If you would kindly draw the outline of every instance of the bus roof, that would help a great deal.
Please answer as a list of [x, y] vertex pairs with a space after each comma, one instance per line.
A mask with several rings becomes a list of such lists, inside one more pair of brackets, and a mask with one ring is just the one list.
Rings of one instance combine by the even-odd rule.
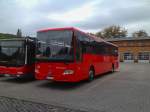
[[118, 47], [118, 46], [112, 43], [108, 42], [101, 38], [91, 35], [88, 34], [76, 28], [72, 27], [64, 27], [62, 28], [48, 28], [39, 30], [36, 32], [41, 32], [54, 31], [63, 30], [67, 30], [78, 31], [86, 35], [87, 35], [95, 40], [95, 41], [100, 42], [104, 42], [113, 46]]

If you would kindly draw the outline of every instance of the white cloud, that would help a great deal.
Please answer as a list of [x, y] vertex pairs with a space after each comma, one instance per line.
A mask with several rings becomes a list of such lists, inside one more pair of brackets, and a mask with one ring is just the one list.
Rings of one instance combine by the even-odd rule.
[[23, 0], [16, 0], [16, 3], [20, 5], [20, 7], [21, 7], [25, 9], [32, 9], [37, 5], [38, 5], [40, 0], [29, 0], [31, 1]]
[[149, 15], [150, 9], [150, 0], [115, 0], [117, 1], [111, 0], [0, 0], [0, 15], [1, 13], [0, 19], [1, 23], [0, 32], [16, 33], [17, 28], [21, 28], [22, 29], [24, 34], [26, 35], [30, 35], [35, 34], [38, 29], [50, 27], [59, 27], [74, 26], [89, 32], [95, 32], [111, 25], [120, 25], [126, 27], [130, 33], [137, 30], [142, 29], [146, 30], [150, 35], [150, 13]]
[[86, 20], [92, 16], [93, 15], [95, 2], [91, 2], [91, 3], [86, 4], [78, 8], [72, 10], [71, 8], [70, 11], [69, 11], [65, 13], [59, 14], [61, 13], [53, 13], [48, 16], [48, 18], [56, 21], [68, 23], [75, 22], [81, 22]]
[[142, 29], [143, 30], [144, 30], [150, 34], [149, 30], [150, 28], [150, 22], [148, 21], [147, 21], [142, 22], [144, 21], [141, 22], [131, 23], [123, 26], [127, 29], [128, 29], [128, 33], [130, 37], [132, 33]]

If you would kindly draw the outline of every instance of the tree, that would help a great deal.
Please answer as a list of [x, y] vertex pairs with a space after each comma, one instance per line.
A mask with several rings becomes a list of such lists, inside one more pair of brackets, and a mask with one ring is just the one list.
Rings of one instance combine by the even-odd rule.
[[148, 37], [148, 33], [147, 32], [143, 30], [141, 30], [134, 32], [132, 35], [132, 37], [139, 38], [143, 37], [142, 38], [144, 37]]
[[22, 36], [22, 32], [21, 29], [18, 29], [17, 32], [16, 36], [19, 38], [23, 37]]
[[16, 35], [12, 34], [8, 34], [0, 33], [0, 39], [7, 39], [12, 38], [16, 38]]
[[97, 37], [104, 38], [102, 32], [100, 31], [95, 34]]
[[95, 36], [95, 34], [90, 32], [86, 33], [89, 35]]
[[108, 27], [101, 31], [96, 33], [97, 36], [103, 38], [122, 38], [127, 36], [127, 30], [124, 30], [126, 29], [119, 27], [121, 26], [111, 26], [109, 27]]

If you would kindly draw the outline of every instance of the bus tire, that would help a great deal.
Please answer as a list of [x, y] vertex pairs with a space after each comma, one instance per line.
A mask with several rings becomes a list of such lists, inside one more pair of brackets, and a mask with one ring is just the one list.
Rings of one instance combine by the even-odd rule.
[[112, 66], [112, 70], [111, 71], [112, 73], [115, 72], [115, 68], [113, 63]]
[[88, 81], [90, 81], [90, 82], [94, 80], [95, 73], [94, 68], [91, 67], [89, 71], [89, 75], [88, 73], [89, 76]]

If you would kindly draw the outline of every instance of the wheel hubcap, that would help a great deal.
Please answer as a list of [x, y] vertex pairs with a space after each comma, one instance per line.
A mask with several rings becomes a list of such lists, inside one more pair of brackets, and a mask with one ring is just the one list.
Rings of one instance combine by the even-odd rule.
[[95, 72], [91, 71], [89, 73], [89, 79], [91, 82], [94, 78], [94, 73]]

